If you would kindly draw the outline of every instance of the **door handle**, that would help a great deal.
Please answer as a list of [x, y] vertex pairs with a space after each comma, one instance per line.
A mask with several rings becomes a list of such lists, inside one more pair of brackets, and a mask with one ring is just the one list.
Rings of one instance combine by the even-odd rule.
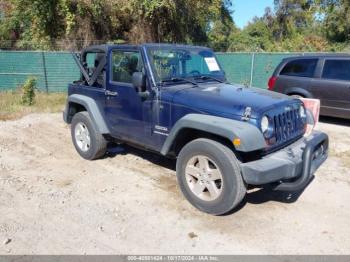
[[108, 91], [109, 90], [105, 91], [105, 95], [108, 96], [118, 96], [118, 92]]

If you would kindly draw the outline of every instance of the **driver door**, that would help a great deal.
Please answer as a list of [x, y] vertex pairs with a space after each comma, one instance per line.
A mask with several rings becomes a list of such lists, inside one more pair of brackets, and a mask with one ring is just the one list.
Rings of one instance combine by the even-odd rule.
[[144, 71], [142, 57], [139, 49], [135, 48], [116, 48], [111, 51], [109, 63], [109, 73], [108, 80], [109, 82], [106, 88], [105, 109], [105, 114], [111, 130], [112, 135], [132, 142], [139, 143], [146, 139], [147, 139], [145, 131], [147, 124], [145, 123], [143, 114], [145, 101], [143, 101], [138, 92], [132, 84], [132, 73]]

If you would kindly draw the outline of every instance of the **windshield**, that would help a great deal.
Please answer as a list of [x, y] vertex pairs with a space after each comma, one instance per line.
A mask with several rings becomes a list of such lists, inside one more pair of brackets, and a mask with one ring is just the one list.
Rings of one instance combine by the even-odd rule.
[[157, 83], [163, 83], [170, 80], [180, 80], [178, 81], [189, 79], [218, 79], [222, 81], [225, 80], [225, 75], [218, 62], [214, 54], [210, 49], [200, 48], [191, 48], [169, 47], [165, 48], [161, 47], [159, 48], [150, 48], [148, 52], [152, 69]]

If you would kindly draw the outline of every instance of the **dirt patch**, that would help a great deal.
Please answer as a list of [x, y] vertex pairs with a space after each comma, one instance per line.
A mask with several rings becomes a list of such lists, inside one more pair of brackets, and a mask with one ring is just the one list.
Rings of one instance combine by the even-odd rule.
[[348, 168], [350, 168], [350, 150], [340, 153], [335, 153], [335, 156], [341, 160], [343, 164], [344, 165]]
[[[110, 148], [111, 153], [104, 159], [92, 162], [85, 161], [78, 156], [71, 142], [69, 128], [62, 120], [61, 114], [31, 114], [19, 120], [0, 122], [0, 254], [170, 254], [249, 254], [350, 254], [350, 170], [349, 163], [350, 137], [350, 124], [321, 123], [319, 127], [330, 135], [331, 156], [315, 175], [315, 179], [304, 192], [293, 194], [274, 192], [268, 189], [250, 191], [242, 205], [229, 215], [218, 217], [203, 214], [192, 207], [183, 197], [176, 183], [175, 162], [159, 156], [128, 147]], [[7, 239], [12, 239], [7, 245], [1, 245]]]

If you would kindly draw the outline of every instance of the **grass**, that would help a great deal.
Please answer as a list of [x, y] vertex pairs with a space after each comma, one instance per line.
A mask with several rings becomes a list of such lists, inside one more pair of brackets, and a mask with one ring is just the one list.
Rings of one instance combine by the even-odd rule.
[[65, 93], [48, 93], [37, 92], [35, 99], [35, 104], [31, 106], [26, 106], [21, 104], [21, 91], [8, 91], [6, 92], [0, 92], [0, 120], [11, 120], [20, 118], [28, 114], [33, 113], [49, 113], [62, 112], [64, 108], [67, 97]]

